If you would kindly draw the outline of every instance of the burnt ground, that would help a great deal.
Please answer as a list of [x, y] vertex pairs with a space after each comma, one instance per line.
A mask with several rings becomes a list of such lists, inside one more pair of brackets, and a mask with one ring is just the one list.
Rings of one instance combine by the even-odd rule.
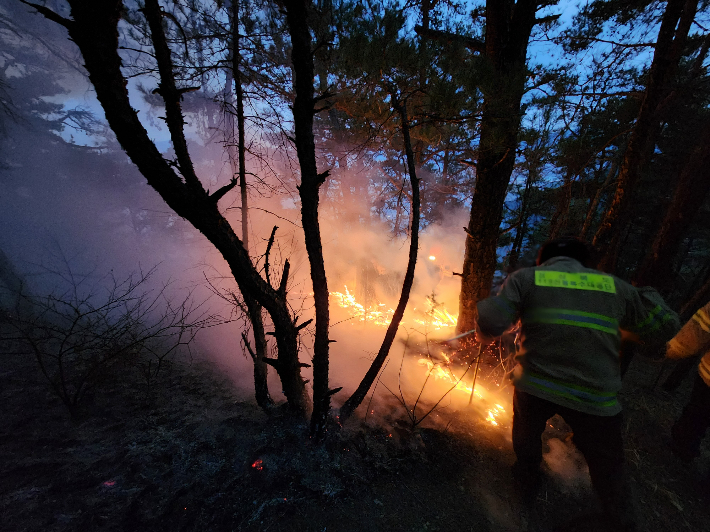
[[[536, 512], [526, 514], [514, 495], [509, 467], [514, 460], [506, 428], [494, 432], [484, 421], [473, 421], [463, 413], [446, 413], [448, 426], [410, 428], [398, 423], [398, 409], [380, 427], [355, 421], [342, 430], [330, 431], [326, 443], [316, 446], [307, 439], [307, 427], [281, 414], [267, 416], [253, 404], [238, 399], [228, 382], [205, 364], [174, 363], [150, 389], [131, 370], [119, 368], [87, 401], [80, 420], [74, 422], [41, 379], [32, 359], [2, 353], [0, 376], [1, 415], [0, 432], [0, 528], [5, 531], [145, 530], [330, 531], [426, 531], [605, 530], [598, 517], [599, 508], [584, 473], [568, 478], [551, 472], [538, 499]], [[698, 462], [686, 467], [667, 451], [668, 432], [689, 392], [690, 380], [673, 396], [649, 389], [660, 369], [659, 363], [637, 358], [627, 376], [623, 398], [627, 415], [625, 441], [630, 473], [637, 502], [640, 530], [670, 532], [708, 529], [710, 498], [704, 498], [698, 484], [710, 461], [708, 441]], [[576, 463], [563, 426], [556, 420], [543, 437], [553, 456], [567, 456], [563, 471]]]

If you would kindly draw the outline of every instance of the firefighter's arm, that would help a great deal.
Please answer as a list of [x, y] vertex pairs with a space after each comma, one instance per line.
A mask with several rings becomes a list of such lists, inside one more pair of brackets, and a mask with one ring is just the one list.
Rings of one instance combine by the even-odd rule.
[[630, 321], [626, 327], [622, 323], [622, 328], [640, 337], [644, 342], [662, 345], [669, 341], [680, 329], [680, 319], [677, 313], [671, 309], [656, 290], [651, 287], [634, 288], [636, 292], [628, 302], [629, 307], [627, 315]]
[[689, 357], [706, 349], [710, 344], [710, 302], [706, 306], [698, 310], [693, 316], [668, 343], [666, 347], [666, 358], [677, 359]]
[[520, 280], [516, 272], [509, 277], [504, 284], [499, 295], [487, 298], [478, 302], [477, 307], [478, 318], [476, 325], [476, 335], [484, 343], [489, 343], [508, 329], [518, 318], [521, 297]]

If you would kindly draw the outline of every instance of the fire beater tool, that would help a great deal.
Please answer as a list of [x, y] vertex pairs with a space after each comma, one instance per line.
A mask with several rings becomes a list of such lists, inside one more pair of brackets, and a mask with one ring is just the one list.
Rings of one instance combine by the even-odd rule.
[[[478, 354], [476, 358], [476, 364], [475, 368], [473, 381], [472, 385], [472, 389], [469, 401], [469, 405], [471, 405], [473, 400], [475, 388], [476, 381], [479, 368], [481, 355], [483, 350], [483, 343], [479, 344]], [[470, 333], [465, 333], [468, 334]]]
[[468, 331], [458, 335], [452, 338], [450, 338], [446, 340], [441, 341], [441, 343], [447, 343], [464, 337], [476, 333], [475, 329]]

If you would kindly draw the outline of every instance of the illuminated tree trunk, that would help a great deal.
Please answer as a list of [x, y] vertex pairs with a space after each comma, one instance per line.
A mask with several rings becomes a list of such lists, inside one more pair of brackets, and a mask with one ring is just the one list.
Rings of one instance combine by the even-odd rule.
[[628, 208], [636, 182], [649, 161], [655, 146], [655, 140], [660, 130], [659, 106], [670, 91], [670, 83], [674, 76], [697, 9], [697, 0], [669, 0], [663, 16], [645, 91], [637, 119], [633, 129], [619, 170], [616, 192], [594, 237], [593, 242], [594, 247], [603, 252], [598, 268], [613, 273], [620, 247], [623, 226], [628, 222], [627, 217]]
[[457, 332], [462, 333], [474, 329], [476, 315], [476, 303], [489, 295], [495, 270], [498, 237], [503, 214], [503, 204], [515, 161], [521, 114], [520, 106], [526, 79], [526, 55], [529, 38], [536, 21], [535, 16], [539, 2], [532, 0], [486, 0], [486, 26], [485, 59], [491, 67], [493, 79], [488, 81], [484, 90], [484, 101], [480, 129], [480, 138], [476, 168], [476, 180], [467, 232], [457, 328]]
[[311, 405], [300, 372], [301, 367], [298, 357], [298, 329], [293, 321], [286, 299], [286, 285], [289, 267], [285, 266], [280, 287], [274, 288], [258, 274], [242, 242], [217, 207], [218, 200], [236, 185], [231, 183], [211, 194], [205, 190], [194, 171], [183, 130], [184, 122], [180, 102], [184, 90], [176, 87], [170, 54], [162, 26], [162, 12], [157, 0], [146, 0], [144, 12], [149, 24], [160, 76], [160, 84], [156, 90], [165, 100], [166, 120], [177, 159], [174, 164], [165, 160], [146, 132], [129, 100], [126, 80], [121, 71], [121, 59], [118, 53], [118, 26], [123, 6], [121, 0], [69, 0], [72, 19], [66, 19], [40, 5], [30, 4], [48, 19], [67, 27], [70, 38], [79, 46], [91, 82], [110, 126], [124, 150], [146, 179], [171, 209], [187, 220], [211, 242], [227, 262], [242, 294], [252, 297], [268, 311], [274, 324], [279, 358], [272, 362], [278, 372], [291, 411], [305, 417]]

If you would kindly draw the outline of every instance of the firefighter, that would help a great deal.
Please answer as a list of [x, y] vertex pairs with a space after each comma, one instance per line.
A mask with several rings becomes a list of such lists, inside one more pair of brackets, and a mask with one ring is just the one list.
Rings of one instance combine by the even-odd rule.
[[704, 353], [698, 367], [698, 371], [690, 398], [683, 411], [681, 416], [671, 429], [672, 442], [671, 447], [675, 455], [683, 461], [688, 463], [698, 456], [701, 442], [710, 424], [710, 301], [704, 307], [700, 308], [682, 328], [675, 337], [668, 342], [666, 356], [671, 359], [687, 358], [699, 353]]
[[540, 440], [548, 419], [559, 413], [573, 430], [573, 441], [587, 461], [593, 486], [614, 529], [635, 530], [631, 500], [625, 483], [621, 406], [616, 398], [621, 386], [619, 352], [622, 329], [648, 338], [654, 334], [670, 338], [679, 328], [678, 317], [652, 288], [638, 289], [616, 277], [590, 268], [592, 252], [585, 242], [569, 237], [551, 241], [541, 246], [535, 267], [519, 269], [507, 278], [498, 295], [480, 301], [477, 306], [477, 339], [484, 344], [491, 342], [520, 319], [521, 347], [515, 358], [516, 365], [510, 374], [514, 387], [513, 447], [517, 460], [513, 467], [513, 478], [527, 503], [534, 503], [541, 480], [542, 445]]

